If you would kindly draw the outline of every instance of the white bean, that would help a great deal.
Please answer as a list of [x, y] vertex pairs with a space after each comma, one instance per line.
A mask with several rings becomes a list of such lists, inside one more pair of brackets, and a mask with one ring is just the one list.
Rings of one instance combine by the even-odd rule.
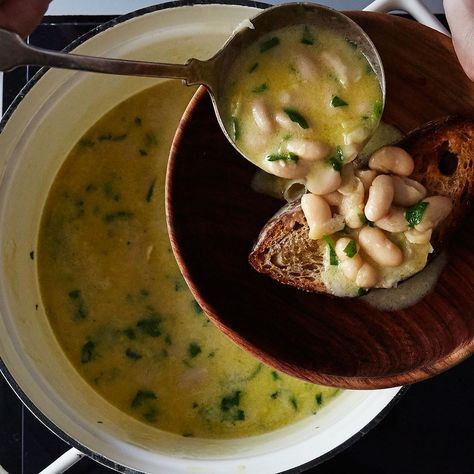
[[323, 161], [316, 161], [314, 164], [310, 172], [307, 177], [306, 185], [308, 190], [312, 193], [320, 195], [324, 195], [337, 190], [341, 183], [341, 174], [325, 162]]
[[357, 253], [352, 259], [348, 259], [340, 262], [340, 268], [345, 276], [352, 281], [356, 280], [358, 273], [360, 269], [364, 263], [361, 257]]
[[417, 230], [413, 228], [414, 229], [410, 229], [404, 233], [405, 236], [410, 243], [419, 244], [425, 244], [430, 242], [431, 237], [432, 233], [432, 229], [423, 232], [417, 231]]
[[344, 140], [344, 145], [360, 144], [364, 142], [370, 135], [370, 130], [365, 127], [360, 126], [349, 132], [343, 134]]
[[444, 196], [430, 196], [422, 201], [429, 203], [424, 212], [421, 220], [419, 224], [414, 227], [418, 231], [423, 232], [434, 228], [451, 213], [453, 206], [452, 201], [448, 198]]
[[389, 232], [404, 232], [409, 229], [408, 224], [405, 215], [405, 209], [400, 207], [392, 206], [389, 210], [387, 214], [383, 217], [375, 222], [375, 226]]
[[386, 173], [392, 173], [401, 176], [408, 176], [412, 174], [414, 169], [414, 162], [411, 156], [406, 151], [399, 147], [393, 146], [384, 146], [372, 154], [371, 158], [369, 160], [369, 168], [377, 170]]
[[354, 177], [355, 187], [352, 193], [348, 193], [344, 194], [338, 211], [344, 216], [346, 223], [349, 228], [356, 229], [362, 227], [363, 223], [360, 217], [364, 212], [364, 198], [365, 194], [362, 182], [359, 178]]
[[313, 58], [309, 55], [305, 53], [298, 53], [295, 58], [296, 67], [302, 79], [306, 81], [313, 81], [317, 79], [320, 75], [319, 69]]
[[332, 206], [339, 206], [341, 203], [343, 198], [342, 194], [337, 191], [334, 191], [323, 196], [328, 203]]
[[255, 98], [252, 104], [252, 113], [254, 120], [258, 127], [261, 131], [268, 134], [273, 133], [275, 126], [272, 115], [270, 107], [266, 101], [262, 98]]
[[374, 260], [378, 264], [385, 267], [395, 267], [400, 265], [403, 261], [403, 252], [389, 239], [388, 239], [382, 230], [375, 227], [364, 226], [359, 233], [359, 243], [364, 252]]
[[321, 238], [328, 233], [329, 228], [333, 223], [332, 213], [328, 203], [320, 196], [309, 193], [306, 194], [301, 197], [301, 206], [310, 230], [309, 233], [309, 238], [316, 240]]
[[279, 177], [289, 179], [295, 179], [304, 178], [309, 171], [311, 166], [310, 162], [299, 160], [296, 162], [289, 160], [280, 160], [270, 161], [267, 159], [265, 159], [265, 171]]
[[394, 203], [400, 206], [409, 207], [415, 204], [421, 200], [426, 196], [427, 192], [426, 188], [420, 183], [412, 179], [406, 177], [392, 176], [394, 188]]
[[355, 175], [361, 180], [364, 186], [365, 192], [369, 192], [368, 191], [372, 183], [377, 175], [377, 171], [368, 169], [366, 170], [360, 170], [360, 169], [355, 171]]
[[360, 151], [361, 147], [359, 144], [355, 144], [346, 145], [342, 145], [341, 147], [344, 157], [344, 163], [349, 163], [353, 161], [356, 158]]
[[301, 197], [301, 207], [302, 209], [311, 232], [314, 229], [321, 229], [332, 217], [332, 213], [329, 205], [322, 197], [309, 193], [306, 194]]
[[330, 69], [332, 69], [337, 78], [341, 84], [345, 87], [348, 85], [349, 79], [349, 70], [348, 65], [344, 63], [338, 55], [331, 51], [324, 51], [321, 55], [322, 59]]
[[380, 175], [375, 178], [370, 187], [367, 201], [364, 212], [367, 219], [375, 222], [385, 216], [388, 212], [392, 203], [394, 194], [394, 190], [392, 178], [387, 175]]
[[356, 285], [360, 287], [365, 289], [372, 288], [376, 286], [378, 281], [378, 272], [373, 266], [366, 262], [362, 265], [357, 274], [355, 281]]
[[324, 159], [329, 153], [331, 149], [328, 145], [322, 142], [318, 141], [304, 139], [294, 138], [296, 139], [291, 139], [286, 142], [286, 147], [288, 151], [297, 154], [300, 158], [311, 161]]

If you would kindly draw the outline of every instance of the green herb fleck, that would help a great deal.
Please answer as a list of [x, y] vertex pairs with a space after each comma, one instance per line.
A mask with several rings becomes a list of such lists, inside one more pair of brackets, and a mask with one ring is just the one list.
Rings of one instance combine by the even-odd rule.
[[186, 437], [194, 437], [194, 434], [190, 432], [185, 432], [181, 434], [183, 435], [181, 436]]
[[86, 307], [80, 290], [73, 290], [68, 293], [69, 300], [70, 299], [75, 307], [73, 319], [76, 321], [83, 320], [87, 317], [88, 311]]
[[139, 154], [142, 156], [148, 156], [148, 152], [147, 151], [143, 149], [139, 149]]
[[248, 72], [251, 73], [252, 73], [258, 68], [259, 64], [257, 61], [256, 63], [255, 63], [249, 68]]
[[290, 161], [296, 163], [298, 162], [299, 158], [295, 153], [289, 152], [285, 154], [282, 153], [267, 155], [267, 160], [271, 162], [274, 161], [280, 161], [278, 160], [286, 161]]
[[370, 227], [374, 227], [374, 222], [367, 219], [367, 218], [364, 213], [359, 213], [358, 216], [363, 225], [366, 225]]
[[146, 196], [146, 202], [151, 202], [151, 200], [153, 196], [154, 190], [155, 188], [156, 178], [155, 178], [150, 185]]
[[371, 63], [367, 63], [366, 66], [366, 74], [368, 74], [369, 75], [374, 73], [374, 71], [371, 65], [369, 64]]
[[405, 217], [407, 221], [410, 228], [413, 228], [420, 223], [422, 219], [426, 209], [429, 203], [421, 201], [407, 209], [405, 213]]
[[367, 294], [368, 292], [368, 290], [364, 288], [359, 288], [357, 292], [357, 296], [363, 296]]
[[108, 223], [110, 223], [119, 220], [124, 221], [128, 221], [133, 219], [135, 214], [129, 211], [116, 211], [118, 212], [109, 213], [104, 215], [103, 220]]
[[332, 97], [331, 102], [331, 106], [335, 108], [338, 107], [348, 106], [348, 103], [340, 97], [336, 95]]
[[94, 147], [95, 143], [92, 139], [84, 137], [79, 142], [80, 146], [81, 146], [85, 148], [90, 148]]
[[290, 402], [294, 410], [297, 411], [298, 409], [298, 405], [297, 401], [295, 397], [291, 397], [290, 400]]
[[231, 410], [231, 408], [239, 406], [240, 402], [240, 398], [241, 392], [240, 390], [237, 390], [226, 396], [224, 396], [221, 400], [220, 407], [222, 411], [226, 412], [230, 410]]
[[142, 358], [143, 356], [139, 353], [129, 348], [127, 348], [125, 352], [125, 355], [129, 358], [133, 360], [138, 360]]
[[267, 83], [263, 83], [257, 86], [253, 89], [252, 90], [253, 93], [262, 93], [268, 90], [268, 86]]
[[123, 330], [124, 335], [129, 339], [131, 340], [135, 340], [136, 338], [136, 334], [134, 329], [132, 328], [127, 328]]
[[141, 118], [137, 116], [138, 117], [135, 117], [134, 121], [135, 125], [140, 126], [142, 125], [142, 120]]
[[199, 315], [203, 314], [203, 310], [199, 304], [196, 300], [192, 300], [191, 304], [193, 309], [195, 313]]
[[31, 260], [34, 260], [34, 251], [30, 251], [29, 255]]
[[274, 381], [282, 379], [281, 378], [277, 371], [273, 371], [271, 372], [272, 378]]
[[194, 358], [203, 351], [202, 350], [200, 346], [200, 345], [195, 342], [191, 342], [188, 347], [188, 354], [190, 358]]
[[315, 397], [316, 403], [318, 406], [322, 405], [323, 401], [323, 395], [322, 393], [318, 393]]
[[81, 363], [83, 364], [91, 362], [94, 357], [94, 355], [95, 343], [91, 341], [87, 341], [83, 346], [81, 350]]
[[231, 120], [231, 134], [234, 141], [240, 140], [239, 139], [241, 135], [240, 123], [237, 117], [233, 116]]
[[164, 340], [167, 345], [171, 345], [172, 343], [172, 341], [170, 335], [166, 335], [164, 339]]
[[156, 400], [157, 398], [156, 394], [152, 391], [144, 390], [138, 390], [136, 394], [131, 403], [131, 407], [136, 408], [141, 406], [147, 401]]
[[288, 108], [283, 108], [284, 112], [287, 114], [291, 121], [296, 123], [303, 129], [308, 129], [309, 125], [307, 121], [299, 112], [294, 109]]
[[127, 138], [127, 134], [115, 135], [109, 132], [109, 133], [101, 135], [98, 138], [99, 141], [112, 141], [117, 142], [125, 140]]
[[334, 266], [339, 264], [337, 263], [339, 263], [336, 253], [334, 243], [331, 238], [327, 235], [324, 235], [323, 238], [327, 245], [328, 245], [329, 249], [330, 265]]
[[336, 146], [336, 154], [331, 156], [328, 158], [328, 162], [332, 168], [336, 171], [341, 172], [343, 166], [344, 160], [344, 155], [342, 150], [340, 146]]
[[153, 337], [159, 337], [161, 334], [161, 319], [157, 317], [150, 317], [150, 318], [139, 320], [136, 325], [143, 334]]
[[277, 391], [273, 392], [270, 396], [270, 398], [274, 400], [279, 397], [280, 393], [280, 391]]
[[382, 101], [379, 99], [377, 99], [374, 104], [373, 111], [373, 115], [376, 121], [380, 116], [381, 116], [383, 107]]
[[353, 240], [351, 239], [350, 241], [343, 250], [347, 257], [352, 258], [357, 254], [357, 246], [355, 240]]
[[260, 44], [260, 52], [262, 53], [267, 51], [279, 45], [281, 40], [277, 37], [273, 37], [261, 43]]
[[73, 290], [69, 292], [68, 295], [70, 299], [75, 300], [79, 299], [81, 295], [81, 291], [79, 290]]
[[305, 24], [302, 36], [300, 41], [302, 44], [309, 45], [314, 45], [315, 41], [315, 37], [314, 36], [309, 29]]

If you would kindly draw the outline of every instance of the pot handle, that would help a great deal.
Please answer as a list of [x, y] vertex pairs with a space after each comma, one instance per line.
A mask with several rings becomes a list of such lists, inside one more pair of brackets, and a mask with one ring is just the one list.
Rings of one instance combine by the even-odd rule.
[[401, 10], [411, 15], [419, 22], [424, 25], [432, 28], [448, 36], [451, 36], [449, 32], [442, 24], [429, 10], [421, 0], [375, 0], [363, 10], [366, 11], [382, 12], [387, 13], [396, 10]]
[[44, 469], [38, 474], [62, 474], [72, 466], [84, 457], [85, 455], [76, 449], [75, 448], [71, 448], [63, 454], [51, 464]]

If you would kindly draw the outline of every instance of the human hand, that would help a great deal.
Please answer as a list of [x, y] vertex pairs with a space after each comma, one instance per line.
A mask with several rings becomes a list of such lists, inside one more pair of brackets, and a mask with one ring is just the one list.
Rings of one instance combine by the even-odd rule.
[[25, 37], [33, 31], [40, 22], [51, 0], [0, 0], [0, 27], [12, 31], [17, 32], [20, 36]]
[[455, 50], [459, 60], [464, 70], [470, 79], [474, 82], [474, 0], [444, 0], [444, 6], [446, 15], [451, 31]]

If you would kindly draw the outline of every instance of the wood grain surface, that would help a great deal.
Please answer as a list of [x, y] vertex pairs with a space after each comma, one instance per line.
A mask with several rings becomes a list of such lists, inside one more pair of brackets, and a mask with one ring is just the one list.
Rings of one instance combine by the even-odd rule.
[[[336, 298], [320, 294], [310, 294], [280, 284], [254, 271], [247, 262], [248, 253], [262, 226], [281, 206], [283, 202], [252, 192], [250, 182], [256, 168], [240, 156], [226, 140], [219, 127], [206, 91], [201, 87], [188, 107], [174, 141], [167, 176], [167, 213], [172, 246], [182, 271], [195, 297], [216, 325], [236, 343], [266, 363], [295, 376], [317, 383], [347, 388], [365, 389], [395, 386], [419, 381], [449, 368], [474, 352], [474, 255], [473, 244], [474, 226], [471, 218], [453, 240], [448, 252], [448, 263], [433, 291], [420, 302], [409, 308], [393, 312], [379, 311], [360, 299]], [[474, 113], [474, 86], [464, 74], [456, 58], [450, 39], [413, 21], [380, 13], [350, 12], [350, 16], [370, 35], [381, 55], [387, 79], [387, 100], [384, 119], [406, 132], [429, 121], [450, 115]]]

